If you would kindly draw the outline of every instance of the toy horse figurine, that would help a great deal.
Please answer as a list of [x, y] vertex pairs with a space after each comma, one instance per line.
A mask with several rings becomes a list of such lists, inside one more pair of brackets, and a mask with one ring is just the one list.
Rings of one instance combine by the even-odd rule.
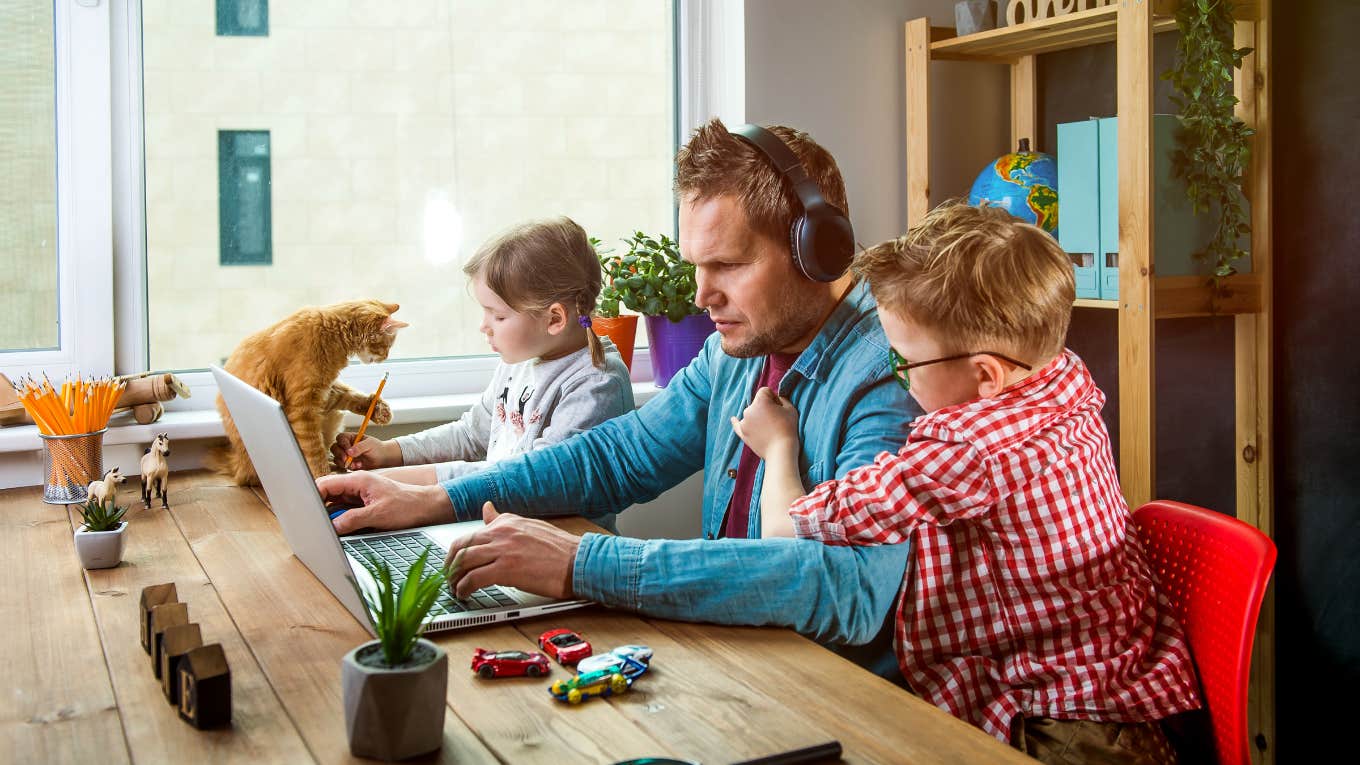
[[163, 507], [168, 509], [168, 465], [167, 458], [170, 453], [168, 433], [161, 433], [156, 435], [151, 445], [145, 452], [140, 462], [142, 489], [142, 497], [145, 507], [150, 508], [153, 496], [158, 496], [162, 501]]
[[87, 498], [99, 500], [100, 505], [108, 507], [116, 497], [117, 484], [126, 482], [126, 477], [122, 475], [118, 466], [105, 472], [101, 480], [91, 482], [87, 488]]

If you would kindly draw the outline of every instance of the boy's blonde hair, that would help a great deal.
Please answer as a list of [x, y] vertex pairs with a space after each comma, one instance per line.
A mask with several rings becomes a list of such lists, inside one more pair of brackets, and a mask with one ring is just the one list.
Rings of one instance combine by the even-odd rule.
[[1020, 221], [1000, 207], [976, 207], [952, 201], [934, 209], [903, 237], [885, 242], [858, 255], [852, 268], [867, 280], [880, 308], [905, 315], [915, 324], [934, 333], [944, 352], [991, 351], [1012, 354], [1028, 363], [1046, 361], [1063, 351], [1075, 293], [1073, 264], [1052, 236], [1035, 226]]
[[[582, 316], [590, 316], [602, 286], [602, 272], [596, 252], [583, 228], [564, 216], [515, 226], [483, 245], [462, 269], [467, 276], [483, 278], [487, 286], [517, 312], [540, 312], [557, 302]], [[593, 364], [600, 369], [605, 367], [604, 348], [592, 329], [585, 328]]]

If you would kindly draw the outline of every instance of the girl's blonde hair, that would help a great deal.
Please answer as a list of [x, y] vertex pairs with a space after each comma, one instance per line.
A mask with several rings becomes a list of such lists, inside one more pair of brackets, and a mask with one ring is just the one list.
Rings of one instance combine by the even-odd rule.
[[1023, 361], [1043, 362], [1063, 350], [1075, 294], [1073, 264], [1051, 235], [1014, 217], [1000, 207], [977, 207], [950, 201], [934, 209], [903, 237], [876, 245], [857, 256], [852, 269], [867, 281], [881, 309], [908, 315], [913, 322], [938, 334], [949, 352], [985, 349], [1014, 354]]
[[[591, 314], [602, 286], [602, 276], [598, 257], [584, 229], [569, 218], [564, 216], [515, 226], [483, 245], [462, 269], [468, 277], [478, 277], [512, 309], [519, 312], [540, 312], [557, 303], [585, 318]], [[593, 364], [600, 369], [605, 367], [604, 350], [600, 340], [591, 328], [584, 326]]]

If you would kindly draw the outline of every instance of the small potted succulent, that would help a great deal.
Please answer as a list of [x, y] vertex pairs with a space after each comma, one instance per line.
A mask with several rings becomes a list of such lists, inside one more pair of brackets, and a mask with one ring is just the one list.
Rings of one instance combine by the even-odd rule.
[[350, 752], [355, 756], [397, 761], [433, 751], [442, 745], [448, 673], [446, 652], [437, 645], [420, 637], [424, 620], [439, 595], [449, 571], [429, 575], [424, 568], [432, 549], [427, 548], [412, 564], [403, 583], [395, 586], [389, 564], [370, 555], [366, 565], [374, 580], [374, 593], [359, 587], [359, 593], [369, 612], [377, 639], [359, 646], [344, 656], [342, 663], [342, 688]]
[[654, 377], [659, 387], [664, 387], [673, 375], [690, 362], [698, 353], [707, 337], [714, 331], [714, 325], [705, 312], [695, 304], [697, 286], [694, 265], [681, 259], [677, 243], [664, 234], [654, 237], [639, 231], [623, 241], [629, 246], [626, 253], [601, 259], [607, 276], [600, 300], [602, 309], [617, 311], [618, 303], [646, 317]]
[[128, 507], [116, 505], [111, 498], [107, 503], [95, 498], [89, 498], [78, 510], [82, 518], [82, 523], [74, 533], [74, 544], [84, 569], [103, 569], [117, 566], [122, 560], [126, 544], [127, 522], [123, 519]]

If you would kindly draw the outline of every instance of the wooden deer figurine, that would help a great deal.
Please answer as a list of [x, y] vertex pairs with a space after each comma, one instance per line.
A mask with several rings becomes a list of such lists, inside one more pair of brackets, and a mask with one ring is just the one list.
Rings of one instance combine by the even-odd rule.
[[98, 500], [101, 505], [108, 506], [116, 497], [117, 484], [124, 483], [127, 478], [121, 474], [119, 467], [115, 467], [105, 472], [101, 480], [91, 482], [87, 488], [87, 497]]
[[162, 501], [163, 508], [168, 508], [168, 476], [169, 470], [167, 457], [170, 453], [170, 444], [167, 432], [156, 435], [152, 443], [143, 456], [140, 463], [141, 474], [142, 496], [145, 507], [150, 508], [153, 496], [158, 496]]

